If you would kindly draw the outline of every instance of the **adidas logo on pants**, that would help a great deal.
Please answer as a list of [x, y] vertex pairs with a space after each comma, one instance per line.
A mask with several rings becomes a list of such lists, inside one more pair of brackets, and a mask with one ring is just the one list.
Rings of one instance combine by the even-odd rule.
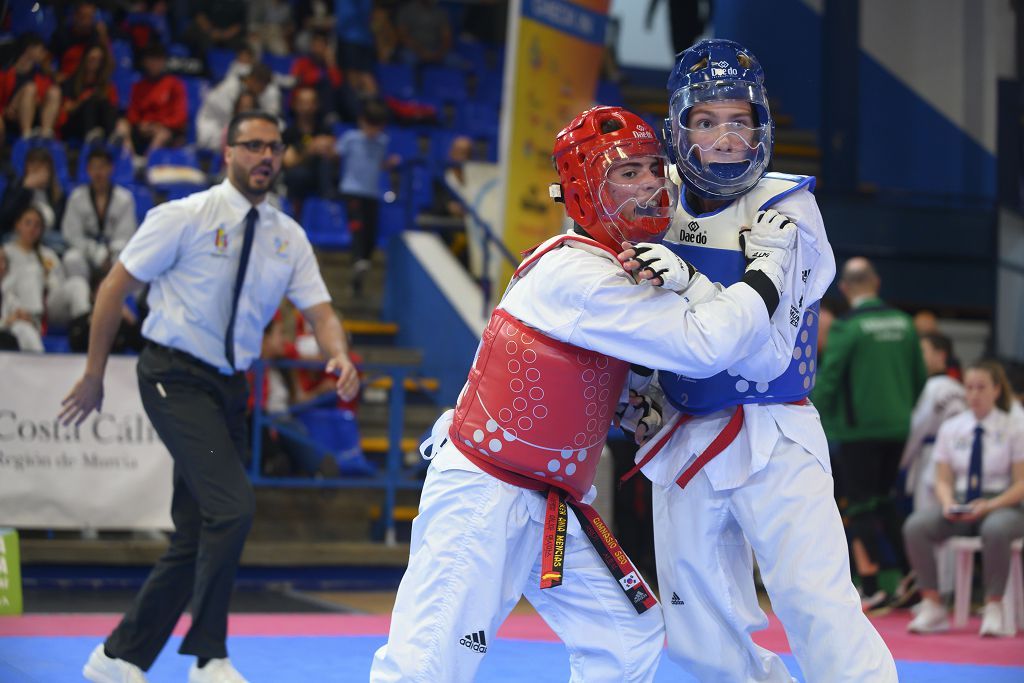
[[484, 630], [480, 630], [471, 634], [466, 635], [460, 639], [459, 644], [482, 654], [487, 652], [487, 648]]

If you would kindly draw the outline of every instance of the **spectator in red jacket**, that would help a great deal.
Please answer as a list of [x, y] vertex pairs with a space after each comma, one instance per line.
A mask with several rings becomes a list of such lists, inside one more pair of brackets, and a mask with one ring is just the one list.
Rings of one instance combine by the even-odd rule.
[[75, 72], [87, 49], [93, 44], [102, 43], [109, 48], [109, 38], [106, 24], [97, 17], [97, 4], [89, 0], [79, 0], [75, 4], [67, 25], [53, 35], [51, 46], [53, 52], [59, 63], [59, 80], [63, 81], [68, 78]]
[[112, 134], [118, 119], [118, 91], [111, 79], [113, 61], [110, 51], [104, 43], [97, 43], [88, 47], [73, 74], [62, 85], [63, 102], [59, 126], [64, 139], [84, 140], [99, 137], [105, 139]]
[[3, 112], [4, 123], [16, 124], [22, 135], [37, 134], [44, 137], [52, 137], [60, 109], [61, 97], [60, 89], [55, 83], [49, 64], [49, 54], [43, 40], [37, 34], [24, 34], [19, 40], [18, 55], [10, 68], [0, 73], [0, 108]]
[[329, 34], [325, 31], [313, 31], [310, 36], [308, 52], [295, 59], [291, 69], [291, 74], [295, 80], [295, 89], [292, 96], [292, 107], [295, 102], [295, 93], [301, 86], [315, 89], [320, 105], [319, 114], [325, 115], [343, 104], [340, 92], [343, 81], [343, 74], [337, 64], [335, 51], [330, 42]]
[[187, 124], [187, 95], [184, 83], [178, 77], [165, 73], [167, 58], [166, 49], [158, 43], [147, 47], [141, 57], [143, 78], [133, 85], [126, 119], [131, 130], [125, 131], [122, 124], [118, 132], [133, 143], [136, 153], [148, 154], [157, 149], [172, 145], [182, 140]]

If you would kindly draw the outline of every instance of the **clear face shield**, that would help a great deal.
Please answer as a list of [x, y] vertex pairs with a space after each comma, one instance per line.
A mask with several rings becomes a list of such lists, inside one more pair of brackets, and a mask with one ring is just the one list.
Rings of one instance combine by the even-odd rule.
[[632, 243], [658, 241], [664, 236], [675, 210], [678, 198], [677, 186], [666, 176], [669, 164], [657, 140], [619, 142], [596, 153], [590, 165], [593, 175], [591, 186], [599, 218], [613, 237]]
[[726, 198], [737, 196], [754, 185], [767, 169], [772, 149], [772, 129], [764, 89], [755, 84], [744, 82], [718, 81], [681, 88], [672, 96], [670, 103], [673, 143], [680, 172], [697, 191], [708, 196]]

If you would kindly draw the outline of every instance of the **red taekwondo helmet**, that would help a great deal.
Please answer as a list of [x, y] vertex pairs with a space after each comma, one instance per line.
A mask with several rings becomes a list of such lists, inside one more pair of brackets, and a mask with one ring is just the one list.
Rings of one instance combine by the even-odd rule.
[[667, 231], [676, 206], [679, 191], [667, 176], [669, 161], [653, 129], [641, 118], [619, 107], [597, 106], [582, 113], [557, 134], [552, 158], [561, 183], [552, 186], [552, 197], [565, 203], [567, 214], [594, 239], [617, 251], [621, 249], [621, 242], [660, 242]]

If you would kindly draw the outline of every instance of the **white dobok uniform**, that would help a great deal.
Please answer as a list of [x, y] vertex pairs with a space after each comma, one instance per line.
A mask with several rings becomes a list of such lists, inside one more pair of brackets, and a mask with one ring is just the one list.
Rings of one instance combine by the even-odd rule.
[[[663, 647], [664, 633], [660, 605], [638, 616], [570, 510], [565, 549], [565, 578], [561, 586], [540, 590], [541, 545], [546, 503], [544, 494], [504, 482], [480, 470], [448, 440], [451, 410], [436, 423], [428, 442], [432, 458], [413, 525], [409, 564], [398, 591], [387, 644], [376, 652], [369, 679], [375, 683], [472, 681], [494, 634], [523, 594], [568, 647], [571, 682], [612, 683], [652, 681]], [[554, 339], [648, 367], [662, 365], [671, 358], [677, 371], [706, 377], [767, 343], [768, 318], [765, 303], [753, 288], [741, 283], [720, 293], [701, 277], [682, 295], [646, 284], [637, 285], [606, 249], [572, 241], [547, 254], [509, 288], [498, 307], [524, 323]], [[697, 289], [714, 299], [693, 309], [686, 294]], [[589, 503], [597, 493], [593, 486], [582, 502]]]
[[935, 464], [931, 456], [938, 429], [944, 421], [966, 409], [965, 390], [960, 382], [944, 373], [928, 378], [912, 412], [910, 433], [907, 439], [900, 465], [900, 469], [907, 469], [905, 492], [913, 496], [913, 507], [915, 511], [938, 507], [939, 503], [934, 493]]
[[[752, 550], [765, 586], [806, 679], [816, 683], [897, 681], [892, 655], [864, 614], [851, 578], [846, 536], [834, 498], [827, 442], [814, 406], [769, 402], [744, 404], [744, 424], [733, 442], [681, 489], [675, 479], [718, 435], [736, 410], [732, 406], [694, 418], [676, 431], [642, 470], [652, 482], [658, 582], [661, 595], [673, 597], [663, 605], [670, 657], [702, 682], [792, 681], [779, 656], [755, 644], [750, 635], [769, 624], [759, 606], [753, 576]], [[720, 254], [739, 250], [739, 226], [751, 226], [758, 210], [771, 206], [798, 224], [795, 260], [771, 324], [770, 342], [728, 367], [728, 375], [735, 378], [738, 391], [771, 395], [770, 382], [784, 373], [794, 359], [812, 358], [813, 344], [798, 328], [800, 317], [814, 315], [806, 308], [820, 299], [835, 276], [835, 262], [808, 179], [771, 173], [749, 192], [718, 211], [703, 215], [692, 213], [682, 200], [665, 243], [695, 240]], [[670, 429], [681, 414], [667, 404], [663, 430]], [[814, 363], [800, 369], [805, 387], [813, 386]], [[657, 435], [638, 451], [638, 463], [659, 440]], [[685, 256], [701, 271], [701, 262], [688, 252]]]

